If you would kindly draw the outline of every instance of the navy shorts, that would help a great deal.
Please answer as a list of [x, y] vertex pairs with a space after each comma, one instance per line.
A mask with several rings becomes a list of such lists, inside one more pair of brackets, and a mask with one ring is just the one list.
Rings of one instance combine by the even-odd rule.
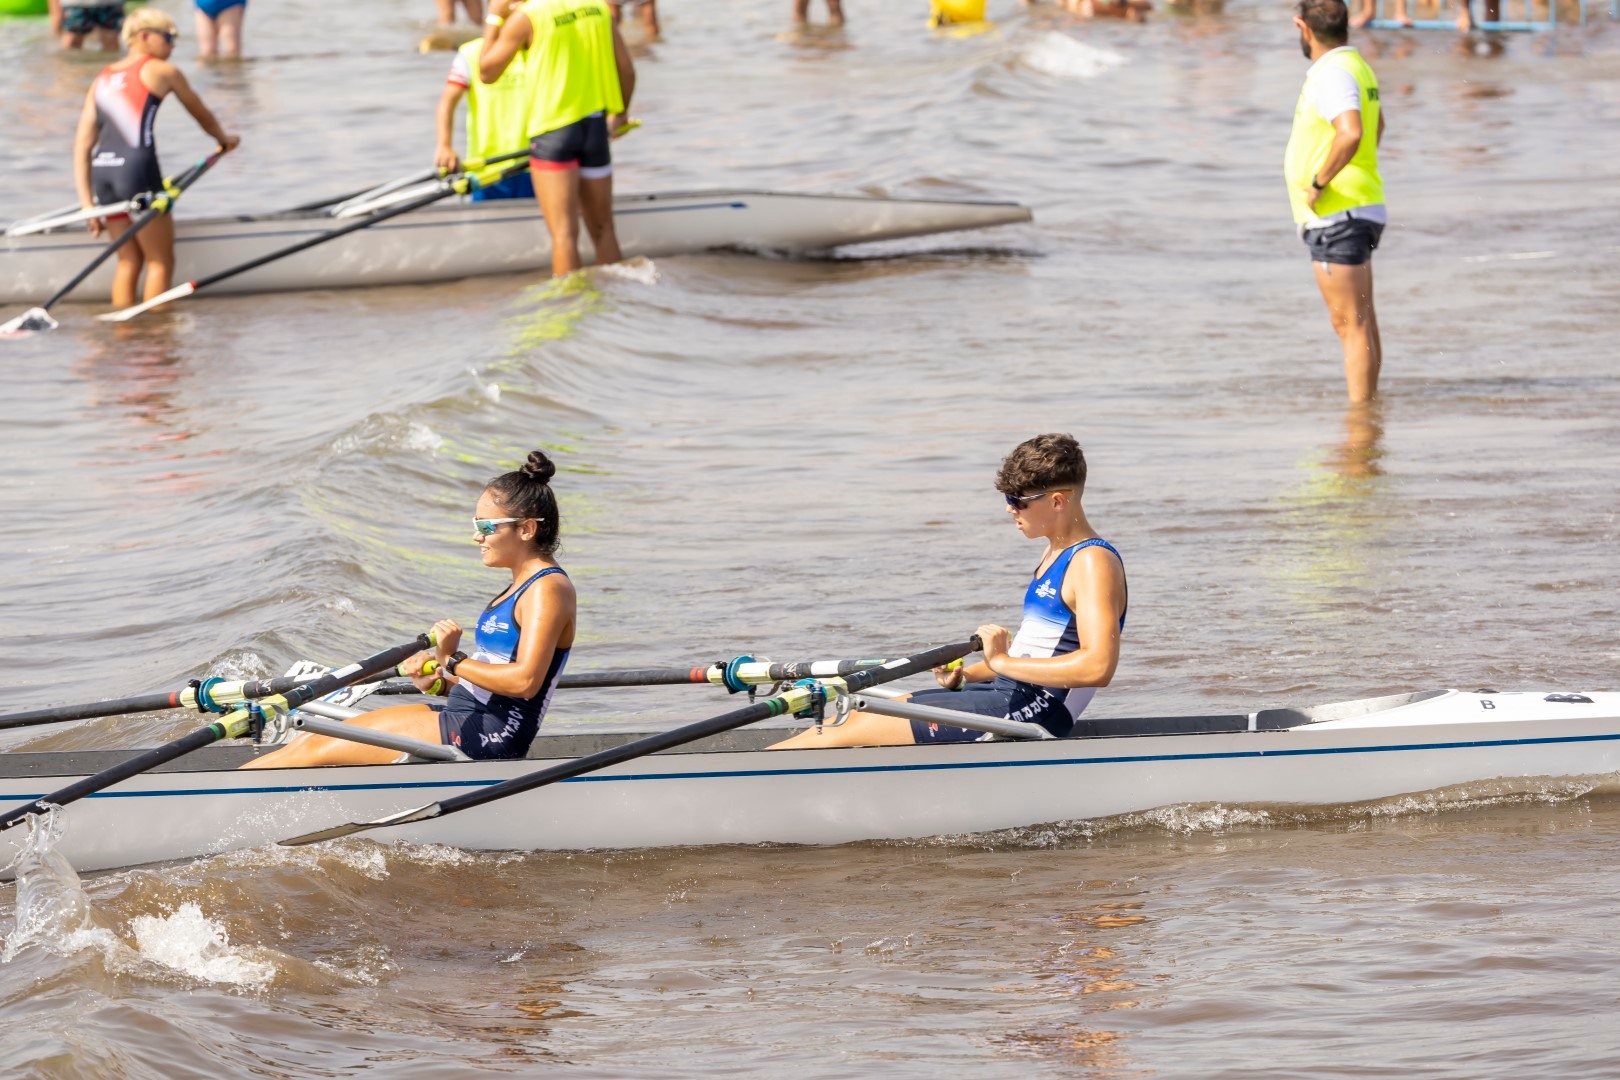
[[125, 18], [123, 3], [113, 5], [83, 6], [64, 5], [62, 9], [62, 29], [66, 32], [76, 34], [87, 34], [98, 28], [105, 29], [116, 32], [121, 29]]
[[[968, 684], [961, 692], [944, 689], [930, 689], [912, 693], [910, 701], [915, 704], [1002, 719], [1008, 714], [1011, 691], [1010, 687], [1003, 687], [998, 683]], [[989, 737], [983, 732], [946, 724], [940, 724], [910, 720], [914, 741], [918, 745], [975, 741]]]
[[612, 175], [610, 139], [605, 115], [598, 113], [536, 136], [530, 142], [530, 168], [534, 171], [548, 171], [578, 168], [583, 179], [599, 179]]
[[493, 760], [521, 758], [525, 756], [539, 729], [540, 721], [537, 702], [492, 695], [488, 703], [482, 703], [470, 692], [457, 684], [443, 704], [430, 705], [439, 713], [440, 738], [443, 743], [457, 748], [474, 760]]
[[1301, 234], [1313, 262], [1343, 265], [1362, 265], [1369, 261], [1380, 240], [1384, 227], [1383, 223], [1354, 218], [1350, 218], [1319, 229], [1306, 229]]
[[477, 189], [470, 195], [473, 202], [524, 198], [531, 199], [535, 196], [531, 175], [527, 172], [519, 172]]

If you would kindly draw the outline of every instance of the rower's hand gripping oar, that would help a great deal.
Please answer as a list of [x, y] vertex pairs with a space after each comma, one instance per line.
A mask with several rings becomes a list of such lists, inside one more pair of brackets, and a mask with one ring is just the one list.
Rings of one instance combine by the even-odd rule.
[[873, 668], [856, 671], [843, 679], [805, 680], [780, 695], [711, 718], [532, 772], [491, 786], [372, 821], [351, 823], [279, 841], [282, 846], [298, 846], [346, 836], [368, 830], [439, 818], [526, 791], [589, 773], [787, 713], [820, 717], [831, 696], [847, 695], [931, 669], [980, 650], [981, 644], [977, 637], [966, 642], [941, 646]]
[[433, 637], [424, 634], [409, 642], [383, 651], [361, 661], [302, 684], [286, 692], [234, 710], [217, 721], [178, 739], [128, 759], [110, 768], [8, 812], [0, 817], [0, 832], [19, 824], [30, 814], [43, 814], [53, 806], [66, 805], [196, 750], [224, 739], [243, 737], [261, 723], [265, 708], [290, 710], [347, 685], [401, 664], [420, 651], [434, 647]]
[[[477, 182], [470, 174], [444, 180], [439, 189], [410, 200], [384, 208], [340, 226], [194, 281], [184, 283], [140, 304], [97, 316], [100, 321], [120, 322], [129, 320], [147, 311], [193, 294], [212, 285], [408, 212], [422, 208], [455, 194], [464, 194], [473, 190]], [[467, 164], [477, 167], [528, 157], [529, 151], [524, 150]]]
[[133, 240], [144, 227], [171, 210], [182, 193], [205, 174], [228, 151], [222, 146], [174, 179], [164, 179], [162, 192], [156, 194], [146, 209], [133, 219], [127, 230], [119, 237], [107, 245], [80, 271], [41, 305], [0, 326], [0, 335], [56, 329], [59, 324], [49, 314], [49, 309], [70, 293], [103, 263], [125, 245]]

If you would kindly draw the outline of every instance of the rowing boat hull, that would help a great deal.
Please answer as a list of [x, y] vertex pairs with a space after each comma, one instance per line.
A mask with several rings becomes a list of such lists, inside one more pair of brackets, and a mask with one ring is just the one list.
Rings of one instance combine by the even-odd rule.
[[[1185, 804], [1320, 806], [1354, 803], [1486, 781], [1530, 789], [1542, 778], [1620, 775], [1620, 693], [1590, 694], [1591, 702], [1547, 704], [1542, 694], [1447, 694], [1404, 707], [1282, 730], [851, 749], [711, 751], [655, 755], [453, 816], [374, 832], [372, 838], [492, 850], [555, 850], [761, 843], [823, 844], [975, 833], [1065, 821], [1097, 819]], [[501, 781], [541, 767], [534, 758], [517, 762], [443, 763], [240, 772], [218, 767], [144, 775], [66, 808], [60, 849], [77, 869], [92, 870], [192, 857], [252, 846], [351, 820], [369, 820]], [[50, 759], [90, 755], [11, 754], [0, 760], [8, 771], [34, 774], [0, 778], [0, 805], [22, 804], [77, 777], [46, 772]], [[241, 761], [241, 752], [220, 749], [218, 761]], [[0, 843], [14, 848], [22, 830], [12, 830]], [[780, 733], [753, 732], [755, 746]], [[593, 737], [546, 736], [559, 744]]]
[[[615, 199], [615, 220], [624, 255], [656, 258], [719, 249], [795, 252], [820, 251], [856, 243], [907, 238], [1030, 221], [1029, 209], [1010, 203], [797, 195], [757, 192], [706, 192], [687, 194], [626, 196]], [[441, 282], [475, 276], [550, 270], [550, 239], [532, 201], [513, 200], [476, 203], [459, 201], [406, 214], [220, 283], [209, 294], [248, 293]], [[177, 275], [194, 281], [343, 224], [319, 213], [177, 220]], [[105, 244], [78, 227], [60, 232], [0, 238], [0, 303], [37, 303], [74, 275]], [[69, 295], [72, 300], [104, 302], [110, 298], [111, 260]]]

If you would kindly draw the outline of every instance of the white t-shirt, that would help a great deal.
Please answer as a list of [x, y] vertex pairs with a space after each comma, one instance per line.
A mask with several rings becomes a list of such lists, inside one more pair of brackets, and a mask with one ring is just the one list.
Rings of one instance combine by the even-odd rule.
[[[1321, 117], [1330, 123], [1343, 113], [1349, 111], [1360, 111], [1360, 87], [1355, 77], [1342, 67], [1327, 62], [1329, 57], [1341, 51], [1354, 51], [1352, 46], [1346, 45], [1331, 50], [1316, 61], [1306, 75], [1305, 93], [1311, 105]], [[1303, 228], [1316, 229], [1354, 217], [1358, 219], [1387, 224], [1387, 207], [1383, 204], [1372, 204], [1327, 216], [1312, 218], [1303, 224]]]
[[472, 80], [472, 74], [465, 56], [458, 50], [453, 59], [447, 82], [462, 89], [470, 89]]

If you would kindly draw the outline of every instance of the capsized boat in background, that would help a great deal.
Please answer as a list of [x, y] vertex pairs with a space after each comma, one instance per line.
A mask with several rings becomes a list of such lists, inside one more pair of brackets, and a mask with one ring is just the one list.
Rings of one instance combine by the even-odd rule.
[[[710, 191], [674, 194], [625, 195], [615, 198], [615, 222], [624, 256], [655, 258], [725, 249], [795, 253], [821, 252], [852, 244], [917, 237], [1028, 222], [1032, 211], [1017, 203], [791, 194], [749, 191]], [[220, 283], [211, 293], [250, 293], [442, 282], [475, 276], [550, 270], [550, 238], [532, 200], [457, 201], [391, 219]], [[196, 281], [344, 224], [324, 208], [270, 214], [176, 219], [177, 276]], [[0, 304], [36, 303], [72, 277], [105, 243], [77, 224], [57, 231], [0, 237]], [[86, 279], [67, 300], [105, 302], [110, 298], [111, 264]]]
[[[1323, 806], [1357, 803], [1489, 780], [1495, 793], [1535, 789], [1548, 778], [1620, 778], [1620, 692], [1565, 693], [1438, 690], [1300, 708], [1265, 709], [1249, 714], [1139, 718], [1082, 718], [1071, 738], [910, 746], [767, 751], [787, 730], [750, 727], [527, 792], [467, 813], [381, 829], [374, 837], [489, 850], [557, 850], [766, 843], [823, 844], [964, 834], [1099, 818], [1186, 804]], [[525, 761], [433, 762], [273, 771], [233, 771], [255, 752], [246, 746], [205, 749], [64, 807], [59, 849], [78, 870], [93, 870], [192, 857], [257, 846], [336, 823], [378, 817], [508, 780], [536, 769], [536, 761], [567, 760], [636, 738], [623, 734], [541, 734]], [[0, 805], [22, 804], [127, 757], [127, 750], [0, 754]], [[18, 830], [0, 837], [0, 859], [24, 840]]]

